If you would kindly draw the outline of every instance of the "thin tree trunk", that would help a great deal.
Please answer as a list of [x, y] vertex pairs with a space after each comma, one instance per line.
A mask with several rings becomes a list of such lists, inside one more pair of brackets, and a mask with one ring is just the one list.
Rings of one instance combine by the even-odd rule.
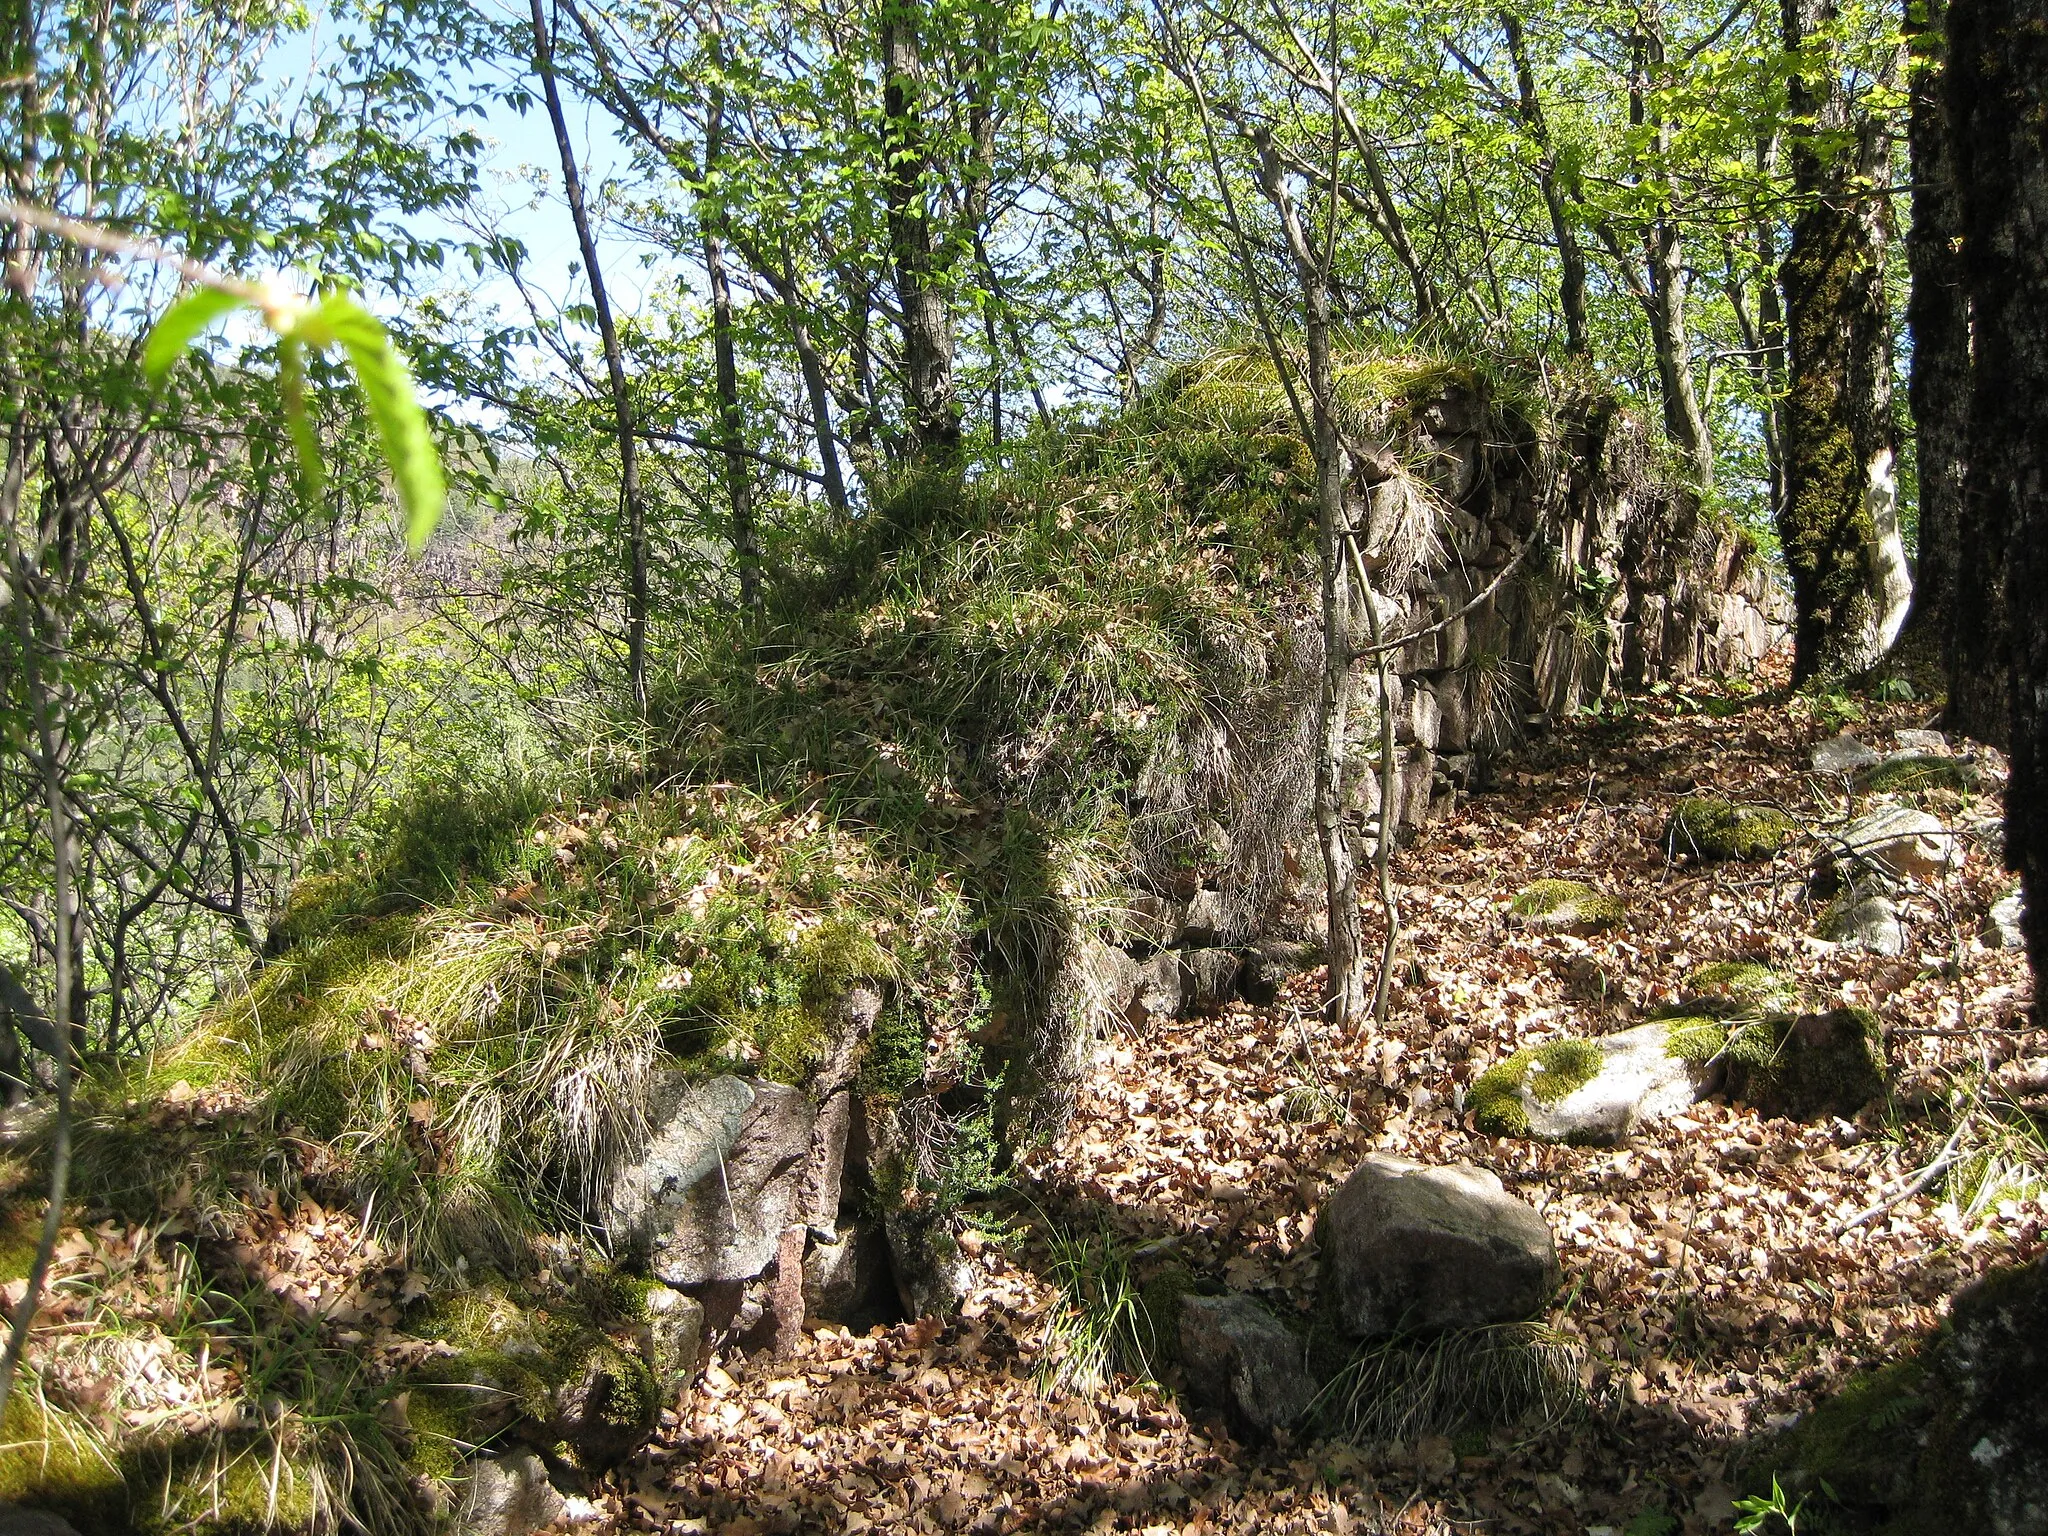
[[[1363, 947], [1354, 862], [1344, 818], [1343, 772], [1347, 750], [1352, 651], [1349, 574], [1346, 567], [1346, 538], [1349, 528], [1343, 502], [1351, 464], [1337, 423], [1330, 295], [1326, 267], [1316, 254], [1284, 185], [1280, 161], [1267, 144], [1260, 142], [1261, 186], [1278, 215], [1295, 265], [1303, 303], [1317, 496], [1324, 653], [1319, 700], [1320, 737], [1316, 768], [1314, 817], [1326, 875], [1328, 958], [1327, 1020], [1345, 1034], [1360, 1026], [1367, 1013], [1360, 960]], [[1381, 805], [1382, 826], [1391, 807]]]
[[[754, 514], [752, 476], [744, 455], [744, 426], [739, 397], [732, 296], [720, 231], [726, 221], [712, 197], [701, 186], [696, 202], [706, 276], [711, 301], [714, 378], [731, 521], [730, 532], [737, 570], [741, 607], [752, 614], [761, 606], [760, 575], [761, 560]], [[723, 94], [714, 90], [706, 119], [704, 170], [707, 185], [722, 160]]]
[[[1953, 0], [1949, 14], [1948, 106], [1962, 216], [1964, 270], [1977, 331], [1966, 497], [1970, 524], [1987, 535], [1998, 535], [2009, 562], [2005, 610], [2010, 628], [2011, 780], [2006, 793], [2006, 860], [2024, 877], [2024, 927], [2036, 979], [2048, 974], [2048, 605], [2041, 597], [2048, 589], [2048, 241], [2048, 161], [2042, 154], [2042, 123], [2048, 120], [2048, 0]], [[1964, 584], [1955, 597], [1965, 612], [1987, 595]]]
[[1559, 181], [1557, 159], [1547, 118], [1541, 102], [1521, 20], [1505, 9], [1499, 14], [1516, 74], [1519, 116], [1539, 151], [1538, 181], [1560, 256], [1559, 301], [1566, 327], [1568, 353], [1581, 358], [1590, 353], [1586, 289], [1586, 263], [1578, 237], [1570, 222], [1567, 201]]
[[950, 464], [958, 455], [962, 426], [954, 386], [954, 340], [950, 308], [938, 276], [928, 206], [929, 164], [922, 121], [924, 76], [920, 32], [920, 0], [885, 0], [881, 23], [881, 53], [885, 76], [884, 117], [885, 182], [890, 244], [904, 345], [905, 383], [916, 453], [925, 463]]
[[636, 711], [644, 713], [647, 705], [646, 643], [649, 599], [647, 532], [631, 403], [619, 342], [584, 197], [582, 182], [557, 83], [551, 32], [540, 0], [530, 0], [535, 72], [540, 80], [564, 178], [565, 192], [592, 295], [607, 372], [621, 463], [621, 488], [627, 522], [627, 631], [629, 686]]
[[[1889, 158], [1880, 123], [1853, 122], [1830, 63], [1790, 80], [1794, 185], [1804, 201], [1781, 271], [1787, 312], [1788, 378], [1784, 417], [1787, 495], [1779, 520], [1780, 539], [1793, 580], [1795, 614], [1794, 680], [1864, 672], [1884, 656], [1896, 636], [1912, 592], [1898, 522], [1890, 385], [1891, 353], [1884, 275], [1887, 236], [1882, 185]], [[1783, 39], [1789, 52], [1811, 43], [1833, 19], [1833, 0], [1782, 0]]]

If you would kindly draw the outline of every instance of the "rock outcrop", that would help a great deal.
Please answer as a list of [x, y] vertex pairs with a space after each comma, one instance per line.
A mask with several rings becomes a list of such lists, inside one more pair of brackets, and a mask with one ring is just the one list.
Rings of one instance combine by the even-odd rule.
[[1761, 1492], [1778, 1475], [1794, 1493], [1825, 1494], [1830, 1530], [1858, 1533], [1972, 1532], [1992, 1536], [2048, 1536], [2048, 1259], [1994, 1274], [1957, 1295], [1946, 1326], [1913, 1355], [1852, 1379], [1784, 1435], [1766, 1443], [1749, 1457], [1750, 1479]]

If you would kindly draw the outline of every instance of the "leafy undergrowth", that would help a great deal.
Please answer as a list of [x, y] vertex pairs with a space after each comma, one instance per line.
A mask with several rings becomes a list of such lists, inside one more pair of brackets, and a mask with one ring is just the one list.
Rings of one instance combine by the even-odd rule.
[[[1843, 814], [1842, 786], [1806, 774], [1810, 745], [1839, 726], [1838, 701], [1731, 692], [1637, 700], [1627, 718], [1565, 729], [1397, 860], [1412, 954], [1388, 1028], [1340, 1041], [1313, 1016], [1311, 977], [1270, 1008], [1231, 1010], [1103, 1043], [1071, 1134], [1031, 1159], [1010, 1240], [978, 1245], [979, 1282], [959, 1319], [852, 1336], [821, 1328], [794, 1359], [725, 1357], [609, 1507], [622, 1528], [676, 1531], [1049, 1530], [1705, 1533], [1731, 1530], [1738, 1462], [1859, 1367], [1892, 1359], [1936, 1326], [1952, 1290], [1994, 1264], [2038, 1253], [2045, 1244], [2040, 1145], [2009, 1103], [2041, 1095], [2048, 1038], [2025, 1027], [2031, 989], [2021, 957], [1972, 942], [1986, 909], [2012, 885], [1994, 859], [1997, 792], [1931, 791], [1922, 801], [1966, 832], [1962, 867], [1904, 903], [1917, 944], [1897, 960], [1811, 942], [1810, 841], [1795, 839], [1769, 863], [1674, 866], [1663, 840], [1674, 804], [1697, 791], [1777, 807], [1805, 828]], [[1368, 1447], [1314, 1439], [1254, 1450], [1137, 1376], [1043, 1396], [1048, 1352], [1073, 1347], [1053, 1283], [1063, 1248], [1029, 1235], [1038, 1208], [1120, 1239], [1120, 1298], [1180, 1271], [1307, 1319], [1315, 1301], [1314, 1212], [1328, 1192], [1369, 1149], [1488, 1167], [1547, 1216], [1567, 1275], [1548, 1331], [1576, 1349], [1588, 1407], [1539, 1429], [1446, 1430]], [[1679, 1001], [1687, 975], [1716, 962], [1761, 959], [1821, 1004], [1874, 1007], [1889, 1028], [1901, 1084], [1889, 1109], [1805, 1125], [1711, 1100], [1608, 1151], [1489, 1138], [1470, 1129], [1462, 1092], [1492, 1062], [1567, 1035], [1594, 1035]], [[1630, 921], [1598, 939], [1508, 931], [1502, 909], [1535, 877], [1580, 878], [1626, 898]], [[1932, 1160], [1970, 1103], [1969, 1152], [1919, 1194], [1844, 1232]], [[1924, 708], [1870, 705], [1865, 738], [1923, 723]]]

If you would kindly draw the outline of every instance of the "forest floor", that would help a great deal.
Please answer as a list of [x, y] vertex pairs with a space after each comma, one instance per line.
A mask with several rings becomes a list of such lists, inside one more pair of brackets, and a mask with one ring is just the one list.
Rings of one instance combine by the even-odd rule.
[[[1809, 772], [1811, 749], [1860, 706], [1857, 735], [1880, 750], [1929, 715], [1925, 705], [1818, 700], [1779, 688], [1751, 696], [1723, 688], [1631, 699], [1621, 715], [1577, 721], [1502, 765], [1496, 780], [1396, 858], [1406, 944], [1387, 1025], [1338, 1039], [1314, 1013], [1318, 975], [1300, 976], [1276, 1004], [1156, 1025], [1102, 1042], [1069, 1134], [1027, 1158], [1011, 1189], [973, 1213], [974, 1287], [958, 1316], [854, 1333], [821, 1325], [788, 1356], [720, 1354], [647, 1452], [575, 1506], [583, 1528], [752, 1536], [803, 1531], [1467, 1532], [1664, 1536], [1730, 1531], [1745, 1468], [1768, 1470], [1770, 1436], [1859, 1367], [1894, 1358], [1936, 1328], [1953, 1291], [1988, 1268], [2048, 1247], [2041, 1149], [1983, 1105], [1987, 1083], [2018, 1100], [2048, 1092], [2048, 1035], [2028, 1028], [2031, 988], [2023, 956], [1975, 942], [1988, 908], [2014, 884], [1997, 862], [1998, 777], [1979, 794], [1921, 796], [1960, 835], [1961, 866], [1902, 902], [1914, 943], [1896, 960], [1814, 941], [1810, 834], [1767, 863], [1687, 866], [1668, 859], [1662, 834], [1674, 803], [1695, 790], [1778, 807], [1815, 829], [1850, 811], [1844, 785]], [[1130, 1377], [1048, 1391], [1070, 1337], [1053, 1244], [1062, 1231], [1140, 1269], [1164, 1257], [1286, 1314], [1307, 1315], [1316, 1293], [1315, 1211], [1368, 1151], [1488, 1167], [1547, 1218], [1566, 1277], [1550, 1320], [1578, 1355], [1579, 1409], [1546, 1424], [1372, 1445], [1240, 1442], [1159, 1384]], [[1711, 1099], [1608, 1150], [1492, 1139], [1467, 1126], [1462, 1087], [1521, 1045], [1615, 1029], [1680, 996], [1681, 979], [1701, 963], [1759, 959], [1800, 983], [1814, 1007], [1864, 1005], [1882, 1016], [1899, 1076], [1891, 1104], [1851, 1122], [1791, 1123]], [[163, 1261], [188, 1216], [173, 1208], [145, 1228], [108, 1221], [66, 1233], [32, 1361], [45, 1388], [129, 1428], [240, 1424], [235, 1372], [170, 1348], [182, 1281]], [[346, 1211], [271, 1203], [235, 1235], [234, 1258], [322, 1330], [319, 1348], [384, 1374], [423, 1346], [396, 1328], [421, 1283]], [[1626, 899], [1628, 920], [1597, 939], [1508, 931], [1503, 908], [1527, 882], [1582, 878]], [[162, 1154], [239, 1111], [233, 1093], [176, 1084], [157, 1113]], [[1954, 1168], [1891, 1205], [1968, 1117]]]
[[[1951, 1292], [1991, 1265], [2039, 1253], [2048, 1234], [2048, 1200], [1988, 1142], [1961, 1179], [1940, 1180], [1843, 1234], [1839, 1227], [1907, 1184], [1947, 1141], [1961, 1084], [2041, 1075], [2048, 1037], [2027, 1027], [2031, 987], [2022, 955], [1973, 942], [1988, 907], [2014, 884], [1997, 862], [1997, 790], [1931, 807], [1967, 834], [1961, 868], [1905, 905], [1915, 943], [1896, 960], [1812, 940], [1811, 839], [1797, 839], [1771, 863], [1675, 867], [1662, 846], [1671, 805], [1694, 789], [1782, 808], [1811, 827], [1841, 818], [1847, 795], [1809, 772], [1811, 747], [1842, 722], [1782, 688], [1752, 699], [1637, 698], [1626, 717], [1573, 724], [1523, 757], [1397, 859], [1408, 955], [1387, 1026], [1338, 1039], [1313, 1014], [1314, 975], [1272, 1005], [1172, 1023], [1104, 1042], [1069, 1135], [1031, 1160], [1007, 1209], [1100, 1226], [1130, 1250], [1150, 1244], [1286, 1313], [1312, 1307], [1317, 1203], [1368, 1150], [1490, 1168], [1549, 1220], [1565, 1273], [1554, 1322], [1582, 1348], [1586, 1409], [1544, 1430], [1376, 1446], [1240, 1443], [1156, 1385], [1121, 1378], [1098, 1390], [1046, 1394], [1035, 1384], [1061, 1297], [1033, 1232], [978, 1246], [976, 1287], [958, 1318], [853, 1334], [822, 1327], [793, 1358], [722, 1357], [609, 1506], [623, 1528], [673, 1532], [1136, 1530], [1151, 1532], [1727, 1532], [1741, 1467], [1772, 1434], [1857, 1367], [1894, 1358], [1937, 1326]], [[1607, 1150], [1492, 1139], [1466, 1127], [1458, 1090], [1491, 1060], [1561, 1033], [1602, 1033], [1679, 997], [1679, 980], [1702, 962], [1763, 958], [1822, 1002], [1873, 1007], [1888, 1026], [1900, 1082], [1894, 1105], [1851, 1122], [1791, 1123], [1711, 1100]], [[1592, 940], [1507, 932], [1503, 906], [1537, 877], [1584, 878], [1628, 900], [1626, 925]], [[1930, 711], [1913, 704], [1864, 705], [1857, 735], [1880, 749]], [[1329, 1099], [1321, 1120], [1298, 1118], [1302, 1089]]]

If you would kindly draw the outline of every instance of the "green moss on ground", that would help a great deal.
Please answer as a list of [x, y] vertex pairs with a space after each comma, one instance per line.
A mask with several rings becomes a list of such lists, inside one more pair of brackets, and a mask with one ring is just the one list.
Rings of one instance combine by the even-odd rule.
[[120, 1465], [99, 1434], [81, 1418], [46, 1404], [31, 1382], [18, 1382], [6, 1414], [6, 1434], [0, 1446], [0, 1504], [46, 1509], [65, 1518], [85, 1532], [126, 1530], [129, 1493]]
[[1541, 1106], [1553, 1106], [1595, 1078], [1604, 1058], [1597, 1045], [1586, 1040], [1567, 1038], [1520, 1050], [1481, 1074], [1468, 1092], [1467, 1103], [1479, 1131], [1496, 1136], [1521, 1136], [1529, 1134], [1530, 1122], [1522, 1095], [1524, 1088]]
[[213, 1436], [137, 1456], [132, 1478], [139, 1491], [131, 1521], [135, 1536], [184, 1536], [197, 1531], [209, 1536], [298, 1536], [313, 1531], [322, 1512], [325, 1477], [319, 1466], [305, 1454], [280, 1453], [272, 1443], [256, 1436]]
[[1979, 788], [1979, 778], [1974, 766], [1963, 760], [1943, 755], [1919, 755], [1889, 759], [1858, 774], [1858, 785], [1867, 791], [1909, 794], [1938, 789], [1969, 793]]
[[1798, 827], [1788, 815], [1771, 808], [1738, 806], [1726, 800], [1702, 797], [1682, 800], [1667, 825], [1664, 844], [1671, 857], [1709, 861], [1732, 860], [1756, 861], [1773, 857]]
[[1509, 904], [1509, 916], [1527, 926], [1590, 931], [1614, 926], [1626, 917], [1627, 907], [1620, 898], [1603, 892], [1584, 882], [1561, 879], [1542, 879], [1527, 885]]

